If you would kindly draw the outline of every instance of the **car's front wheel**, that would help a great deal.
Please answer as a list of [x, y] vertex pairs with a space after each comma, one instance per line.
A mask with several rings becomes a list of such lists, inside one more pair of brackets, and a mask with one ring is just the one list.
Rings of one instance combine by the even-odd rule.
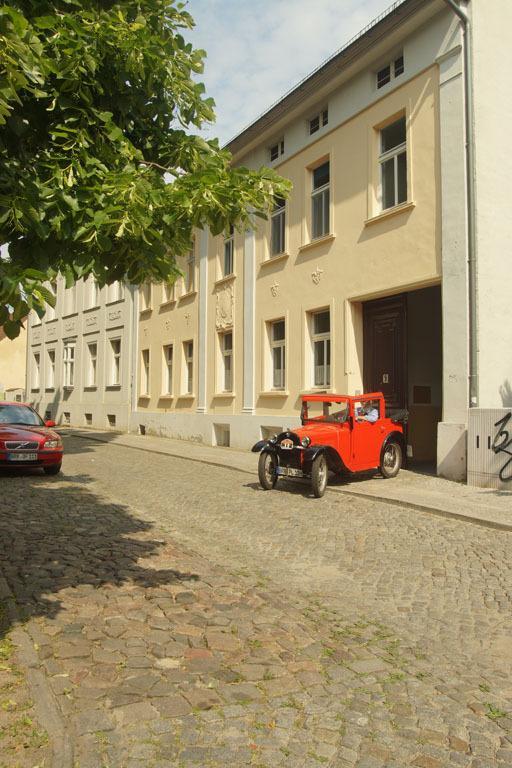
[[384, 478], [389, 479], [395, 477], [398, 473], [402, 465], [402, 449], [399, 443], [395, 441], [390, 441], [385, 447], [382, 456], [381, 464], [379, 468], [381, 473]]
[[270, 490], [274, 488], [277, 481], [277, 461], [275, 455], [267, 451], [263, 451], [259, 456], [258, 471], [259, 480], [261, 485], [264, 490]]
[[328, 467], [326, 458], [324, 454], [321, 454], [315, 458], [312, 465], [311, 476], [312, 489], [315, 497], [319, 498], [323, 496], [327, 487], [328, 473]]
[[44, 467], [43, 469], [45, 474], [48, 475], [58, 475], [61, 470], [61, 463], [58, 464], [50, 465]]

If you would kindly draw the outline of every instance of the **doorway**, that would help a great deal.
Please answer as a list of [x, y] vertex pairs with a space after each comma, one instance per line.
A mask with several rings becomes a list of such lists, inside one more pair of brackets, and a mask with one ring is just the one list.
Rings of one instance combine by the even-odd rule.
[[389, 410], [406, 408], [409, 412], [407, 438], [409, 462], [419, 468], [435, 467], [437, 448], [437, 425], [442, 416], [442, 356], [441, 291], [440, 286], [433, 286], [377, 300], [365, 302], [363, 308], [363, 376], [365, 392], [382, 391]]

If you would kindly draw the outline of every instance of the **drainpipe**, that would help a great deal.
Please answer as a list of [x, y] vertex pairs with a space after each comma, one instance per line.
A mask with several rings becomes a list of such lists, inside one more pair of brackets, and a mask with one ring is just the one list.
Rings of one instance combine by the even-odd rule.
[[466, 11], [461, 8], [455, 0], [444, 0], [451, 8], [460, 20], [463, 31], [464, 75], [466, 154], [467, 211], [468, 229], [468, 298], [469, 320], [469, 407], [478, 407], [478, 353], [477, 330], [477, 304], [476, 233], [475, 200], [475, 161], [474, 138], [474, 110], [472, 76], [473, 64], [471, 29], [470, 19]]

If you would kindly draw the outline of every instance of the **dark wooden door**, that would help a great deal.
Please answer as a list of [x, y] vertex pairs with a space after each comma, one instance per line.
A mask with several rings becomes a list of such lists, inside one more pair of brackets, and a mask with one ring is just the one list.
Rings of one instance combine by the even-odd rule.
[[364, 349], [364, 384], [365, 392], [382, 391], [388, 408], [407, 408], [406, 311], [406, 295], [399, 295], [394, 297], [363, 303], [364, 319], [364, 335], [363, 339]]

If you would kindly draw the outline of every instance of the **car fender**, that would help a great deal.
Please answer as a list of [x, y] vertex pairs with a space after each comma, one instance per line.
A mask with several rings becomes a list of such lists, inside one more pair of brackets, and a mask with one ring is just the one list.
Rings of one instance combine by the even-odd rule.
[[325, 454], [327, 459], [329, 469], [335, 472], [340, 472], [346, 469], [344, 463], [336, 450], [332, 446], [326, 445], [312, 445], [304, 450], [303, 465], [303, 470], [306, 474], [310, 474], [313, 462], [321, 453]]
[[267, 451], [275, 453], [276, 451], [276, 444], [267, 440], [260, 440], [252, 447], [251, 451], [259, 453], [263, 451]]
[[407, 456], [406, 441], [403, 432], [393, 431], [386, 436], [382, 444], [380, 454], [380, 464], [382, 464], [383, 456], [385, 449], [389, 442], [398, 442], [402, 449], [402, 465], [405, 466]]

